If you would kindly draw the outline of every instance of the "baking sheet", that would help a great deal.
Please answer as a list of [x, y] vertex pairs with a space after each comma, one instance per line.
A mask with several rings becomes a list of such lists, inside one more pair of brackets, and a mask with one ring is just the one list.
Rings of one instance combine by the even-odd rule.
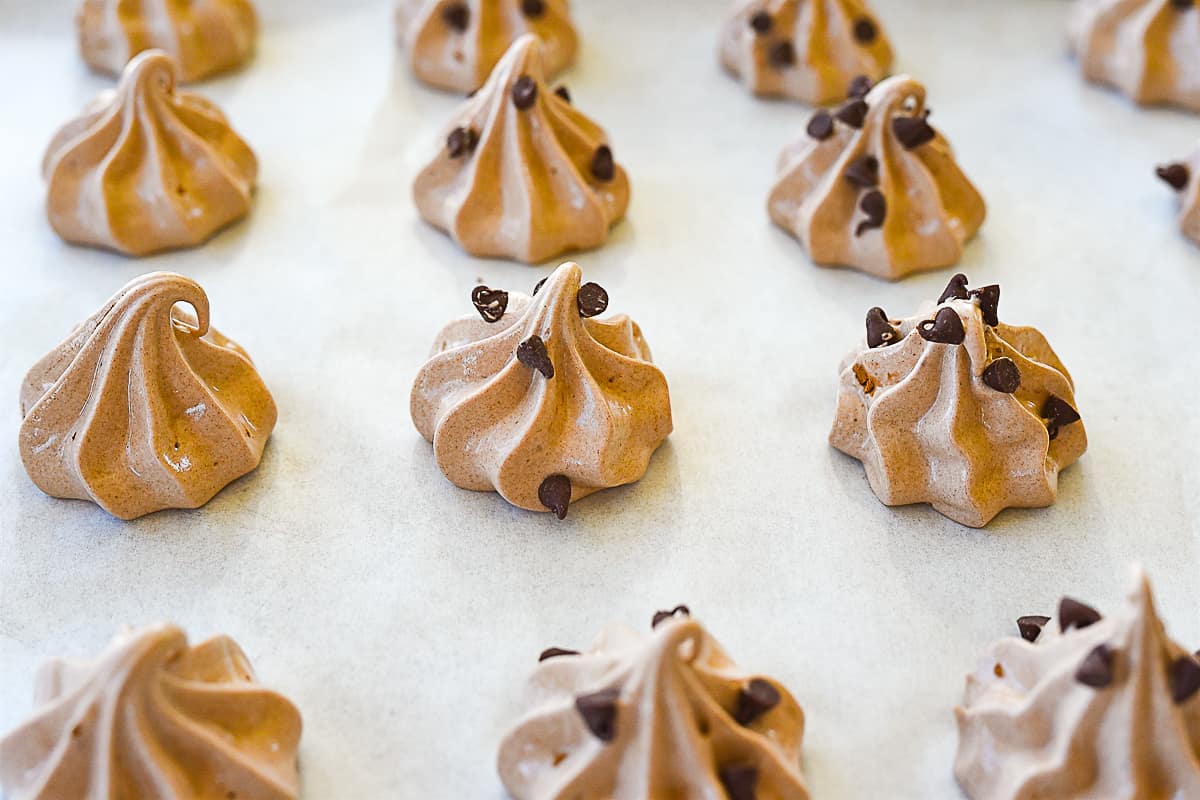
[[[889, 284], [853, 272], [818, 269], [764, 213], [778, 150], [801, 135], [810, 111], [800, 105], [755, 101], [718, 70], [714, 48], [726, 0], [576, 0], [583, 58], [566, 77], [578, 106], [606, 127], [634, 185], [633, 208], [605, 249], [579, 256], [587, 277], [609, 289], [613, 309], [638, 319], [672, 388], [676, 429], [641, 483], [580, 501], [566, 522], [510, 509], [497, 495], [464, 493], [445, 481], [408, 417], [408, 387], [441, 323], [468, 310], [474, 283], [527, 290], [550, 269], [469, 259], [416, 218], [409, 186], [459, 99], [417, 87], [395, 56], [388, 4], [376, 1], [259, 0], [265, 27], [257, 60], [243, 72], [203, 86], [260, 154], [261, 186], [252, 219], [198, 250], [138, 261], [62, 245], [45, 223], [39, 161], [53, 132], [109, 81], [88, 73], [77, 56], [67, 0], [0, 0], [0, 385], [12, 404], [0, 431], [0, 730], [29, 713], [34, 668], [47, 655], [94, 655], [120, 624], [172, 619], [197, 638], [229, 632], [246, 648], [263, 682], [288, 694], [303, 710], [302, 773], [306, 798], [503, 797], [493, 765], [499, 735], [516, 714], [521, 684], [544, 646], [582, 647], [609, 621], [648, 626], [652, 611], [686, 601], [744, 667], [783, 680], [809, 713], [805, 766], [816, 798], [954, 798], [952, 708], [978, 652], [1021, 614], [1051, 611], [1064, 591], [1111, 610], [1124, 593], [1130, 561], [1146, 563], [1171, 632], [1184, 643], [1200, 644], [1196, 596], [1200, 430], [1195, 406], [1200, 253], [1176, 232], [1172, 194], [1151, 175], [1155, 163], [1187, 154], [1200, 138], [1200, 117], [1138, 110], [1115, 95], [1082, 85], [1061, 44], [1065, 1], [875, 0], [897, 48], [900, 67], [927, 82], [934, 118], [989, 201], [990, 217], [962, 267], [975, 284], [1001, 282], [1004, 318], [1041, 327], [1073, 373], [1092, 449], [1062, 476], [1059, 503], [1049, 510], [1004, 512], [986, 531], [966, 530], [926, 508], [886, 509], [871, 494], [860, 465], [827, 447], [838, 363], [873, 304], [903, 315], [938, 295], [952, 270]], [[247, 347], [275, 395], [282, 417], [260, 469], [196, 512], [169, 512], [122, 524], [90, 505], [45, 498], [24, 475], [16, 448], [18, 383], [29, 366], [132, 276], [154, 269], [182, 271], [208, 289], [215, 325]]]

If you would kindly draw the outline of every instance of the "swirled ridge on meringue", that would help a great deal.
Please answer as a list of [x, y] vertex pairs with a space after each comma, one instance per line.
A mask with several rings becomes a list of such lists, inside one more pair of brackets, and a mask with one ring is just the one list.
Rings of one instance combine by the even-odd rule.
[[35, 697], [36, 709], [31, 718], [0, 739], [0, 785], [9, 800], [111, 800], [115, 798], [170, 800], [295, 800], [299, 795], [296, 762], [302, 724], [299, 712], [287, 699], [258, 685], [248, 660], [236, 643], [224, 636], [191, 647], [182, 631], [171, 625], [154, 625], [120, 634], [97, 660], [85, 663], [50, 660], [39, 672]]
[[517, 40], [480, 91], [465, 103], [446, 130], [445, 145], [414, 181], [414, 198], [423, 219], [453, 237], [463, 249], [475, 256], [511, 258], [537, 264], [567, 251], [594, 248], [604, 243], [612, 226], [623, 218], [629, 203], [630, 185], [624, 169], [616, 163], [603, 130], [545, 84], [539, 40], [529, 34]]
[[1084, 76], [1088, 81], [1113, 87], [1141, 105], [1169, 104], [1200, 112], [1200, 8], [1189, 0], [1075, 0], [1068, 31], [1070, 48], [1079, 61]]
[[135, 256], [201, 244], [219, 230], [248, 214], [257, 175], [257, 159], [247, 144], [233, 131], [221, 110], [199, 95], [175, 89], [176, 67], [170, 56], [160, 51], [148, 51], [130, 61], [115, 92], [103, 92], [79, 117], [62, 128], [49, 145], [42, 168], [47, 184], [47, 212], [52, 227], [65, 241], [104, 248]]
[[805, 714], [785, 687], [769, 679], [753, 676], [739, 669], [698, 621], [663, 612], [649, 637], [618, 625], [605, 630], [586, 653], [555, 649], [546, 652], [528, 684], [525, 713], [499, 745], [498, 768], [503, 782], [515, 800], [641, 800], [648, 798], [730, 798], [734, 800], [809, 800], [800, 764]]
[[1048, 617], [1023, 617], [1020, 622], [1022, 637], [1003, 638], [987, 648], [974, 674], [968, 675], [964, 703], [955, 710], [960, 737], [954, 773], [970, 800], [1112, 800], [1119, 798], [1182, 800], [1200, 796], [1200, 660], [1169, 638], [1156, 611], [1148, 578], [1138, 568], [1126, 606], [1117, 614], [1103, 618], [1092, 608], [1064, 598], [1057, 623]]
[[76, 17], [81, 53], [90, 67], [101, 72], [118, 76], [130, 60], [142, 52], [153, 49], [165, 50], [178, 62], [182, 79], [189, 83], [236, 67], [247, 61], [253, 53], [258, 30], [255, 8], [249, 0], [90, 0], [83, 0]]
[[1040, 331], [998, 322], [999, 286], [968, 291], [965, 276], [955, 276], [935, 309], [904, 320], [892, 320], [878, 307], [867, 315], [867, 338], [842, 362], [836, 416], [830, 436], [830, 444], [863, 463], [871, 487], [882, 502], [890, 506], [924, 503], [965, 526], [982, 527], [1006, 507], [1045, 507], [1056, 501], [1058, 472], [1076, 461], [1087, 448], [1086, 432], [1077, 414], [1071, 377]]
[[[56, 497], [90, 500], [118, 518], [131, 519], [166, 508], [197, 508], [232, 481], [256, 468], [277, 419], [275, 403], [244, 350], [209, 326], [209, 300], [198, 283], [172, 273], [151, 273], [135, 278], [29, 371], [22, 386], [19, 450], [29, 476], [42, 491]], [[190, 304], [195, 314], [173, 307], [178, 303]]]
[[928, 124], [924, 87], [908, 76], [896, 76], [880, 82], [863, 95], [867, 85], [860, 82], [847, 102], [835, 110], [818, 112], [810, 121], [805, 139], [785, 150], [780, 159], [780, 176], [770, 195], [767, 208], [773, 221], [798, 239], [816, 264], [853, 267], [877, 276], [894, 280], [918, 271], [944, 268], [960, 261], [965, 243], [975, 235], [987, 214], [982, 197], [960, 169], [948, 142]]
[[547, 75], [554, 76], [575, 62], [578, 46], [578, 36], [571, 19], [567, 0], [399, 0], [396, 11], [396, 21], [401, 43], [408, 53], [411, 69], [418, 79], [436, 88], [464, 93], [478, 89], [514, 42], [524, 35], [536, 35], [543, 44], [543, 56]]
[[877, 82], [888, 74], [893, 60], [892, 47], [878, 19], [863, 0], [737, 0], [722, 32], [720, 56], [724, 68], [758, 96], [786, 97], [812, 104], [830, 103], [842, 98], [854, 77], [864, 75]]
[[566, 515], [568, 504], [599, 490], [638, 481], [645, 473], [651, 456], [673, 429], [667, 378], [650, 362], [650, 352], [637, 325], [624, 314], [601, 320], [581, 315], [581, 270], [575, 263], [560, 265], [532, 297], [506, 293], [506, 311], [493, 323], [470, 317], [451, 322], [438, 336], [431, 358], [418, 373], [411, 394], [411, 415], [417, 429], [433, 446], [437, 464], [449, 480], [465, 490], [495, 491], [519, 508]]

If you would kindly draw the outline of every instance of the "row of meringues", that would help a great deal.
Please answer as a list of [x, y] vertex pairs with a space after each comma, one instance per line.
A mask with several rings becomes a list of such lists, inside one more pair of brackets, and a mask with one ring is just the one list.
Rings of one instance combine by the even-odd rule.
[[[555, 647], [543, 651], [525, 694], [523, 713], [499, 743], [497, 765], [504, 786], [515, 800], [645, 800], [702, 798], [808, 800], [810, 795], [800, 762], [806, 715], [793, 695], [777, 681], [741, 670], [683, 605], [654, 615], [649, 636], [623, 626], [609, 627], [583, 652]], [[990, 645], [967, 680], [965, 698], [954, 711], [960, 738], [953, 774], [971, 800], [1200, 797], [1200, 659], [1169, 638], [1157, 614], [1148, 580], [1137, 568], [1127, 604], [1110, 616], [1064, 596], [1056, 616], [1023, 616], [1016, 633]], [[259, 685], [244, 653], [233, 640], [220, 636], [193, 647], [177, 626], [153, 625], [121, 632], [99, 659], [87, 663], [49, 661], [38, 675], [34, 714], [0, 740], [0, 786], [11, 800], [107, 800], [114, 798], [277, 800], [300, 797], [297, 756], [301, 732], [301, 714], [288, 699]]]
[[[638, 481], [673, 428], [668, 379], [654, 363], [640, 327], [625, 315], [600, 318], [610, 305], [607, 291], [584, 280], [579, 265], [567, 262], [538, 284], [530, 295], [478, 285], [470, 295], [476, 312], [450, 322], [437, 336], [429, 359], [418, 371], [411, 393], [411, 417], [447, 478], [462, 489], [497, 492], [515, 506], [565, 517], [571, 504], [594, 492]], [[256, 468], [277, 419], [276, 404], [247, 352], [210, 325], [209, 299], [197, 282], [180, 275], [158, 271], [135, 278], [30, 369], [21, 388], [20, 456], [31, 479], [48, 495], [89, 500], [125, 520], [168, 508], [199, 508], [233, 480]], [[984, 526], [1005, 507], [1045, 507], [1056, 500], [1059, 471], [1075, 462], [1088, 447], [1069, 374], [1040, 331], [1001, 322], [999, 285], [970, 289], [965, 275], [956, 275], [939, 297], [914, 316], [895, 320], [877, 306], [866, 313], [864, 337], [843, 362], [830, 444], [863, 462], [873, 491], [888, 505], [926, 503], [963, 525]]]
[[[739, 4], [722, 38], [723, 62], [761, 94], [782, 94], [823, 103], [847, 96], [840, 107], [814, 115], [801, 142], [785, 150], [768, 204], [771, 219], [798, 238], [816, 264], [851, 266], [889, 279], [955, 264], [985, 218], [985, 201], [958, 166], [948, 143], [928, 123], [924, 86], [903, 75], [880, 81], [890, 68], [891, 50], [874, 16], [845, 0]], [[598, 247], [627, 210], [631, 187], [604, 130], [573, 107], [566, 88], [550, 89], [545, 78], [573, 61], [577, 39], [562, 0], [446, 2], [402, 2], [400, 18], [417, 76], [439, 87], [477, 90], [447, 126], [445, 145], [416, 179], [413, 192], [419, 213], [474, 255], [540, 263], [569, 251]], [[250, 211], [258, 168], [254, 154], [213, 104], [174, 87], [176, 76], [196, 77], [233, 65], [249, 56], [255, 17], [247, 0], [222, 0], [232, 6], [217, 24], [188, 28], [200, 41], [163, 41], [174, 55], [159, 51], [128, 57], [158, 41], [131, 36], [132, 20], [96, 10], [110, 3], [89, 3], [80, 18], [83, 50], [89, 64], [125, 74], [115, 95], [104, 97], [55, 136], [44, 161], [50, 223], [65, 240], [138, 256], [201, 243]], [[1085, 11], [1088, 47], [1113, 48], [1109, 35], [1153, 6], [1165, 17], [1150, 36], [1136, 40], [1149, 63], [1134, 94], [1145, 102], [1173, 99], [1200, 105], [1200, 65], [1165, 66], [1179, 49], [1167, 47], [1169, 31], [1194, 29], [1200, 46], [1200, 12], [1163, 0]], [[1200, 181], [1191, 180], [1200, 164], [1161, 167], [1158, 174], [1186, 196], [1181, 224], [1187, 235], [1200, 239]], [[1128, 62], [1098, 57], [1083, 59], [1091, 70], [1117, 64], [1121, 86]], [[211, 10], [186, 11], [204, 18]]]

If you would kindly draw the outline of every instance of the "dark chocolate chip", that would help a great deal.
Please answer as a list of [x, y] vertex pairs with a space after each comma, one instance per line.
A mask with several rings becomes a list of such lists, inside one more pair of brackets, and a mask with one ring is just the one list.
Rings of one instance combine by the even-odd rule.
[[532, 296], [536, 296], [549, 278], [544, 278], [538, 281], [533, 290]]
[[546, 8], [544, 0], [523, 0], [521, 7], [523, 14], [528, 18], [533, 19], [537, 19], [544, 15]]
[[823, 141], [831, 137], [834, 132], [834, 122], [832, 116], [827, 112], [822, 110], [815, 113], [808, 123], [806, 130], [808, 135], [816, 140]]
[[660, 623], [681, 614], [690, 618], [690, 609], [685, 605], [677, 605], [674, 609], [667, 611], [659, 611], [654, 614], [652, 621], [652, 629], [657, 627]]
[[1011, 394], [1019, 388], [1021, 381], [1021, 373], [1016, 363], [1010, 357], [1000, 357], [990, 363], [983, 371], [982, 378], [986, 385], [999, 392]]
[[1075, 409], [1068, 403], [1055, 395], [1049, 395], [1043, 405], [1041, 415], [1046, 421], [1050, 440], [1054, 440], [1062, 428], [1080, 421], [1081, 417]]
[[868, 104], [862, 99], [853, 99], [842, 105], [834, 114], [835, 118], [851, 127], [858, 129], [862, 128], [867, 114], [869, 110]]
[[572, 104], [572, 98], [568, 88], [564, 85], [560, 85], [554, 90], [554, 94], [568, 104]]
[[516, 353], [518, 360], [523, 364], [542, 373], [545, 378], [550, 379], [554, 377], [555, 371], [544, 342], [541, 337], [535, 334], [519, 344]]
[[978, 300], [985, 324], [995, 326], [999, 324], [998, 313], [998, 306], [1000, 298], [1000, 285], [994, 284], [970, 291], [970, 297]]
[[566, 518], [572, 494], [572, 487], [569, 478], [563, 475], [552, 475], [543, 480], [538, 491], [539, 500], [543, 506], [552, 511], [561, 520]]
[[760, 36], [768, 33], [772, 30], [773, 22], [771, 15], [765, 11], [759, 11], [751, 16], [749, 20], [749, 26]]
[[866, 97], [874, 85], [871, 79], [866, 75], [858, 75], [851, 80], [847, 92], [847, 99], [861, 99]]
[[878, 190], [871, 190], [862, 196], [859, 203], [860, 210], [866, 215], [866, 219], [860, 222], [856, 230], [856, 236], [861, 236], [865, 231], [882, 227], [887, 211], [887, 202], [883, 193]]
[[867, 341], [869, 348], [876, 348], [882, 346], [886, 346], [896, 343], [899, 339], [899, 333], [891, 324], [882, 308], [874, 307], [867, 312], [866, 321]]
[[459, 32], [463, 32], [468, 28], [470, 20], [470, 11], [466, 3], [460, 2], [456, 2], [448, 5], [443, 9], [441, 16], [446, 25]]
[[875, 22], [868, 17], [861, 17], [855, 22], [854, 29], [854, 35], [856, 40], [861, 44], [868, 45], [874, 42], [878, 35], [878, 28]]
[[915, 117], [897, 117], [893, 119], [892, 124], [893, 133], [897, 139], [906, 149], [911, 150], [927, 143], [936, 138], [936, 132], [928, 123], [924, 115]]
[[576, 697], [575, 706], [590, 732], [603, 742], [610, 742], [616, 737], [617, 707], [620, 692], [616, 689], [608, 689]]
[[554, 658], [581, 655], [578, 651], [554, 647], [544, 650], [539, 657], [539, 662], [545, 661]]
[[503, 316], [506, 311], [509, 299], [508, 291], [500, 290], [495, 290], [481, 284], [472, 290], [471, 299], [474, 306], [486, 323], [497, 323]]
[[756, 767], [749, 765], [729, 765], [719, 769], [719, 777], [729, 800], [756, 800], [756, 789], [759, 775]]
[[777, 706], [781, 700], [781, 696], [777, 688], [769, 682], [760, 678], [755, 678], [739, 691], [737, 707], [733, 715], [734, 719], [739, 725], [748, 726], [757, 719]]
[[595, 178], [603, 182], [611, 181], [615, 177], [616, 171], [616, 167], [611, 149], [606, 145], [600, 145], [595, 152], [590, 167], [592, 173]]
[[538, 92], [538, 87], [536, 81], [528, 75], [521, 75], [514, 84], [512, 90], [512, 97], [514, 104], [518, 110], [527, 110], [535, 104]]
[[1171, 5], [1180, 10], [1186, 10], [1191, 9], [1194, 5], [1194, 0], [1171, 0]]
[[457, 159], [472, 152], [478, 144], [478, 136], [474, 130], [462, 127], [457, 127], [448, 134], [447, 139], [448, 156], [452, 159]]
[[932, 343], [956, 345], [961, 345], [965, 339], [965, 329], [958, 313], [951, 308], [941, 308], [933, 320], [925, 320], [918, 325], [918, 331], [922, 338]]
[[960, 273], [952, 277], [938, 300], [938, 304], [940, 305], [951, 299], [969, 299], [970, 295], [968, 289], [968, 279], [964, 274]]
[[767, 55], [767, 60], [770, 65], [777, 69], [785, 69], [794, 65], [796, 61], [796, 53], [792, 42], [784, 40], [773, 44], [769, 49]]
[[1174, 163], [1156, 167], [1156, 175], [1177, 191], [1182, 191], [1187, 185], [1190, 179], [1190, 170], [1185, 164], [1179, 163]]
[[861, 188], [872, 188], [878, 185], [879, 179], [879, 162], [877, 158], [871, 155], [864, 155], [850, 163], [845, 172], [845, 178], [854, 185]]
[[1101, 644], [1091, 651], [1077, 670], [1075, 677], [1077, 681], [1087, 686], [1098, 689], [1106, 688], [1111, 685], [1114, 679], [1114, 653], [1107, 645]]
[[1050, 621], [1050, 617], [1038, 615], [1022, 616], [1016, 621], [1022, 638], [1029, 642], [1036, 642], [1039, 637], [1042, 630]]
[[604, 313], [609, 303], [608, 293], [602, 287], [595, 283], [589, 282], [581, 286], [577, 295], [577, 306], [581, 317], [588, 318]]
[[1194, 657], [1187, 655], [1179, 657], [1170, 667], [1170, 680], [1173, 700], [1178, 705], [1184, 704], [1200, 691], [1200, 665]]
[[1058, 613], [1060, 629], [1064, 633], [1073, 628], [1082, 629], [1089, 627], [1102, 619], [1101, 614], [1095, 609], [1085, 604], [1068, 597], [1063, 597], [1060, 603]]

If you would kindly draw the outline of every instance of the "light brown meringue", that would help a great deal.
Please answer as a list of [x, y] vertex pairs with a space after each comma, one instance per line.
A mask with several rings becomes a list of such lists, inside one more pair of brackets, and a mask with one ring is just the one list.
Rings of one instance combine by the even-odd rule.
[[607, 307], [607, 294], [595, 284], [581, 285], [581, 270], [574, 262], [560, 266], [531, 297], [478, 287], [475, 306], [494, 323], [469, 316], [451, 323], [439, 334], [431, 357], [415, 379], [411, 397], [411, 415], [417, 429], [433, 446], [438, 465], [449, 480], [461, 488], [479, 491], [494, 490], [515, 506], [534, 511], [553, 511], [562, 519], [570, 504], [596, 491], [637, 481], [645, 474], [650, 458], [673, 429], [667, 379], [652, 361], [638, 325], [623, 314], [603, 320], [588, 318]]
[[537, 264], [568, 251], [595, 248], [604, 243], [611, 227], [623, 217], [629, 204], [630, 186], [624, 169], [615, 162], [604, 131], [544, 83], [538, 39], [528, 35], [517, 41], [482, 89], [457, 114], [447, 130], [444, 147], [414, 181], [414, 198], [423, 219], [452, 236], [466, 252], [476, 256], [510, 258]]
[[1141, 105], [1169, 104], [1200, 112], [1200, 9], [1190, 0], [1075, 0], [1069, 27], [1070, 48], [1080, 62], [1084, 77], [1091, 82], [1112, 86]]
[[892, 47], [877, 17], [863, 0], [737, 0], [721, 35], [720, 58], [727, 71], [740, 80], [756, 95], [793, 98], [811, 104], [831, 103], [843, 97], [852, 80], [861, 74], [876, 82], [888, 75], [893, 59]]
[[49, 661], [39, 672], [35, 695], [36, 711], [30, 719], [0, 739], [0, 786], [11, 800], [292, 800], [299, 796], [296, 762], [302, 724], [299, 712], [285, 697], [260, 687], [242, 650], [228, 637], [218, 637], [191, 648], [183, 631], [171, 625], [155, 625], [119, 634], [104, 653], [94, 662]]
[[1077, 415], [1071, 377], [1041, 333], [1032, 328], [1007, 325], [997, 319], [998, 285], [969, 292], [964, 275], [954, 277], [936, 309], [904, 320], [889, 320], [878, 307], [867, 314], [867, 338], [842, 362], [836, 416], [829, 440], [834, 447], [863, 462], [871, 487], [882, 502], [890, 506], [924, 503], [963, 525], [983, 527], [1006, 507], [1045, 507], [1056, 501], [1058, 472], [1076, 461], [1087, 448], [1086, 432]]
[[534, 35], [542, 41], [545, 72], [552, 77], [574, 63], [578, 47], [578, 37], [570, 16], [568, 0], [398, 0], [396, 19], [402, 45], [408, 52], [411, 69], [418, 79], [439, 89], [467, 93], [480, 87], [514, 42], [524, 35]]
[[[256, 468], [278, 417], [274, 401], [244, 350], [209, 326], [209, 300], [199, 285], [184, 276], [159, 272], [135, 278], [30, 370], [22, 386], [19, 450], [29, 476], [42, 491], [56, 497], [92, 500], [114, 516], [127, 520], [166, 508], [197, 508], [232, 481]], [[196, 313], [172, 309], [178, 303], [189, 304]]]
[[1181, 208], [1178, 219], [1180, 230], [1190, 239], [1200, 245], [1200, 180], [1196, 180], [1200, 172], [1200, 150], [1185, 161], [1163, 165], [1157, 169], [1157, 175], [1177, 192], [1181, 203]]
[[1064, 598], [1057, 624], [1046, 617], [1025, 617], [1020, 622], [1023, 638], [1011, 637], [995, 642], [984, 655], [977, 670], [968, 677], [964, 703], [955, 710], [960, 734], [954, 774], [970, 800], [1186, 800], [1200, 795], [1200, 661], [1168, 637], [1156, 612], [1148, 580], [1138, 569], [1126, 607], [1119, 614], [1101, 619], [1094, 609]]
[[158, 49], [168, 52], [178, 64], [184, 82], [192, 82], [238, 66], [248, 60], [253, 52], [258, 31], [257, 17], [251, 0], [82, 0], [77, 17], [81, 54], [92, 69], [115, 75], [120, 74], [132, 58], [147, 50]]
[[853, 267], [883, 278], [896, 279], [917, 271], [944, 268], [960, 261], [965, 243], [975, 235], [987, 214], [984, 200], [959, 167], [948, 142], [928, 124], [924, 87], [906, 75], [884, 79], [864, 95], [866, 84], [857, 85], [848, 101], [834, 112], [819, 111], [808, 124], [806, 138], [784, 151], [780, 160], [780, 176], [767, 202], [771, 219], [798, 239], [816, 264]]
[[610, 627], [585, 654], [555, 649], [546, 652], [529, 682], [526, 700], [528, 710], [502, 741], [497, 762], [501, 779], [515, 800], [645, 800], [649, 798], [729, 798], [735, 800], [809, 800], [800, 764], [805, 715], [793, 697], [777, 682], [743, 673], [699, 623], [682, 616], [687, 609], [658, 613], [653, 632], [647, 637], [621, 626]]
[[219, 230], [249, 213], [258, 168], [254, 153], [229, 125], [221, 110], [203, 97], [175, 89], [176, 67], [170, 57], [159, 50], [139, 54], [127, 67], [115, 92], [103, 92], [82, 114], [57, 132], [44, 157], [43, 172], [48, 185], [47, 208], [50, 224], [63, 239], [73, 243], [107, 248], [134, 256], [201, 244]]

